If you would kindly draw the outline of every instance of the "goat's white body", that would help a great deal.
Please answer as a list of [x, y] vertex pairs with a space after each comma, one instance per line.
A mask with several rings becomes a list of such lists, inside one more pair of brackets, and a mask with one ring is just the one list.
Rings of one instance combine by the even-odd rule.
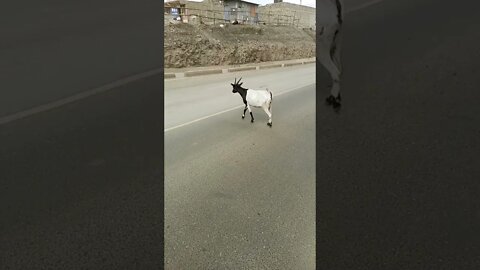
[[245, 112], [247, 108], [252, 118], [251, 121], [252, 122], [254, 121], [252, 112], [251, 107], [262, 108], [269, 117], [268, 124], [271, 128], [272, 124], [272, 113], [271, 108], [272, 110], [271, 102], [272, 104], [273, 94], [268, 90], [261, 90], [247, 89], [245, 100], [246, 102], [244, 112], [242, 116], [242, 120], [245, 116]]
[[266, 90], [257, 90], [249, 89], [247, 92], [246, 96], [246, 100], [248, 105], [254, 107], [259, 107], [268, 106], [271, 101], [270, 91]]

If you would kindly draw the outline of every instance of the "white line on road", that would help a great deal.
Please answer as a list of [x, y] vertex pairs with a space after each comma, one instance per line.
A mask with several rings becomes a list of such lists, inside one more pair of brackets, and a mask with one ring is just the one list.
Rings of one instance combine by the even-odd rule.
[[9, 115], [0, 118], [0, 125], [4, 124], [30, 116], [35, 114], [57, 108], [70, 103], [101, 93], [105, 92], [114, 88], [142, 79], [159, 74], [163, 74], [163, 69], [155, 69], [146, 72], [127, 77], [105, 85], [86, 91], [79, 93], [69, 97], [35, 107]]
[[[228, 109], [209, 115], [190, 121], [176, 126], [165, 129], [164, 128], [164, 132], [166, 132], [182, 127], [201, 121], [227, 112], [229, 112], [236, 109], [245, 107], [243, 106], [245, 105], [241, 105]], [[298, 90], [315, 84], [314, 82], [314, 84], [310, 84], [299, 87], [282, 92], [278, 94], [274, 95], [274, 97], [277, 97], [283, 94]]]
[[365, 3], [353, 8], [354, 9], [348, 10], [345, 11], [346, 14], [363, 9], [370, 6], [378, 3], [383, 2], [383, 0], [372, 0], [372, 1]]

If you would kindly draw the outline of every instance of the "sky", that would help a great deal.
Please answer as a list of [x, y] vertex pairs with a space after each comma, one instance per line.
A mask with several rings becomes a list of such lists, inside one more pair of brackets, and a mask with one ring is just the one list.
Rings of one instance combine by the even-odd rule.
[[[285, 2], [293, 3], [296, 4], [300, 4], [300, 1], [301, 1], [301, 4], [306, 6], [315, 7], [316, 5], [316, 0], [283, 0]], [[259, 4], [262, 5], [270, 4], [274, 2], [273, 0], [246, 0], [246, 1]], [[191, 1], [200, 2], [204, 0], [202, 0], [189, 0]]]

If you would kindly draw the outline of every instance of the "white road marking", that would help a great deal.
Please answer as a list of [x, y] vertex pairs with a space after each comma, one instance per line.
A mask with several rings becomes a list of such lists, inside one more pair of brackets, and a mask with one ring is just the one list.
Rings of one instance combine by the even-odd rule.
[[163, 74], [163, 69], [155, 69], [146, 72], [127, 77], [99, 87], [73, 95], [69, 97], [45, 104], [41, 105], [22, 111], [9, 115], [0, 118], [0, 125], [6, 124], [13, 121], [17, 120], [39, 113], [60, 107], [67, 104], [84, 99], [91, 96], [108, 91], [112, 89], [135, 81], [159, 74]]
[[[218, 115], [235, 110], [236, 109], [243, 108], [244, 106], [245, 105], [240, 105], [232, 108], [228, 109], [209, 115], [190, 121], [176, 126], [165, 129], [164, 128], [164, 133], [178, 128], [182, 127], [201, 121]], [[309, 84], [299, 87], [292, 89], [276, 94], [274, 94], [274, 98], [282, 95], [283, 94], [298, 90], [315, 84], [314, 82], [313, 84]]]
[[372, 0], [372, 1], [365, 3], [353, 8], [354, 9], [348, 10], [346, 10], [345, 13], [346, 14], [360, 10], [370, 6], [378, 3], [383, 2], [383, 0]]

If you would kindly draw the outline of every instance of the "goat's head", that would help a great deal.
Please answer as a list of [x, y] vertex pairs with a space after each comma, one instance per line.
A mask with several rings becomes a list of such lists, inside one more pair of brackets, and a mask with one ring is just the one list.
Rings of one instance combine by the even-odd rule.
[[241, 78], [237, 81], [236, 82], [236, 77], [234, 83], [231, 83], [231, 84], [233, 88], [232, 93], [237, 93], [239, 90], [244, 89], [240, 86], [244, 83], [242, 81], [240, 84], [240, 80], [243, 78]]

